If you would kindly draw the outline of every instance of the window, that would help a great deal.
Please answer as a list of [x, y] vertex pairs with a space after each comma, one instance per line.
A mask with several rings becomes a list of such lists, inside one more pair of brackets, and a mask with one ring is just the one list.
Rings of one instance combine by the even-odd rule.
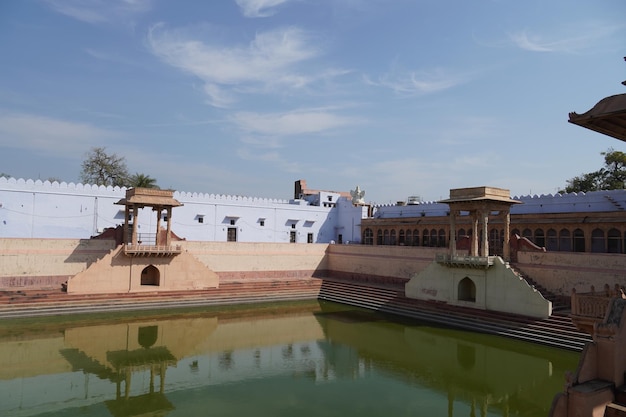
[[604, 231], [598, 228], [597, 228], [592, 231], [591, 240], [592, 238], [591, 245], [591, 252], [598, 253], [606, 253]]
[[558, 242], [557, 233], [555, 229], [549, 229], [547, 232], [546, 250], [551, 251], [558, 251]]
[[294, 223], [292, 223], [291, 226], [292, 229], [295, 229], [296, 228], [296, 224]]
[[230, 219], [230, 225], [235, 225], [235, 219]]
[[312, 243], [314, 242], [314, 238], [313, 233], [308, 233], [307, 236], [307, 243]]
[[259, 225], [262, 227], [266, 226], [265, 225], [265, 221], [264, 219], [260, 219], [259, 221]]
[[230, 242], [236, 242], [237, 240], [237, 228], [235, 227], [229, 227], [227, 231], [227, 241]]
[[571, 236], [569, 230], [565, 229], [561, 229], [559, 233], [559, 250], [562, 251], [571, 251], [572, 249], [572, 245]]
[[204, 222], [204, 218], [203, 216], [199, 216], [198, 219], [198, 223], [202, 223]]
[[382, 230], [379, 229], [377, 232], [377, 245], [382, 245], [384, 244], [383, 239], [383, 234]]
[[545, 237], [543, 229], [536, 229], [534, 232], [534, 242], [537, 246], [541, 247], [545, 247], [546, 242], [545, 241]]
[[608, 242], [607, 240], [608, 246], [608, 253], [622, 253], [621, 240], [621, 232], [614, 228], [613, 228], [608, 231]]
[[366, 228], [363, 233], [363, 244], [368, 245], [373, 245], [373, 238], [374, 238], [372, 229], [368, 228]]
[[296, 243], [296, 232], [294, 231], [290, 231], [290, 243]]
[[574, 232], [573, 236], [574, 244], [574, 251], [577, 252], [585, 252], [585, 241], [584, 232], [580, 229], [575, 229]]

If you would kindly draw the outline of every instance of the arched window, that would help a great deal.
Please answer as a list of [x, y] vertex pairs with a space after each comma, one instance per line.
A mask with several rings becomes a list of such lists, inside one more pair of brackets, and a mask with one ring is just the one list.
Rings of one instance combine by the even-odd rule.
[[160, 286], [160, 272], [154, 265], [150, 265], [142, 270], [141, 275], [141, 285]]
[[389, 244], [392, 245], [396, 245], [397, 243], [397, 241], [396, 237], [397, 237], [396, 231], [397, 230], [393, 229], [390, 234], [390, 240]]
[[419, 246], [419, 231], [418, 229], [414, 229], [413, 234], [413, 245], [415, 246]]
[[430, 237], [428, 229], [424, 229], [423, 231], [422, 240], [422, 246], [428, 247], [429, 245], [430, 247], [429, 235]]
[[534, 236], [533, 241], [537, 246], [541, 247], [545, 247], [545, 239], [544, 230], [539, 228], [534, 230]]
[[592, 231], [591, 238], [591, 252], [598, 253], [606, 253], [605, 236], [603, 230], [597, 228]]
[[437, 237], [437, 230], [435, 229], [431, 229], [430, 233], [430, 237], [429, 239], [431, 248], [432, 247], [437, 247], [438, 242]]
[[383, 245], [383, 233], [381, 229], [380, 228], [377, 232], [377, 245]]
[[466, 235], [465, 229], [462, 228], [458, 230], [457, 236], [457, 240], [461, 238]]
[[385, 229], [384, 232], [383, 244], [385, 245], [389, 245], [390, 243], [390, 235], [389, 230]]
[[458, 301], [465, 301], [476, 302], [476, 287], [473, 281], [469, 277], [465, 277], [459, 282], [458, 287]]
[[413, 237], [412, 232], [409, 228], [406, 232], [406, 245], [410, 246], [413, 245]]
[[440, 229], [438, 233], [438, 246], [441, 247], [445, 247], [446, 245], [446, 234], [444, 229]]
[[608, 231], [607, 249], [608, 253], [622, 253], [622, 241], [621, 232], [614, 228], [613, 228]]
[[532, 242], [533, 240], [532, 231], [528, 228], [527, 228], [523, 230], [522, 235], [523, 238], [526, 238]]
[[401, 245], [405, 245], [406, 243], [405, 239], [406, 237], [405, 232], [404, 230], [400, 230], [399, 233], [399, 239], [398, 244]]
[[366, 228], [363, 233], [363, 239], [362, 237], [363, 244], [368, 245], [373, 245], [373, 233], [372, 229], [368, 228]]
[[568, 229], [561, 229], [559, 233], [559, 251], [572, 251], [572, 242], [570, 233]]
[[558, 251], [558, 246], [559, 248], [557, 233], [555, 229], [550, 229], [547, 231], [546, 250], [549, 251]]
[[584, 232], [580, 229], [575, 229], [573, 235], [574, 251], [577, 252], [585, 252], [585, 241]]

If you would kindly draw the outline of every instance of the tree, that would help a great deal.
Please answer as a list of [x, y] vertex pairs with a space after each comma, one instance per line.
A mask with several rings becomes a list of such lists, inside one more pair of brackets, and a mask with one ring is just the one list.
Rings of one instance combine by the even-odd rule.
[[128, 184], [129, 187], [138, 187], [149, 188], [160, 189], [156, 183], [156, 179], [152, 178], [149, 176], [144, 174], [136, 173], [130, 177]]
[[86, 184], [92, 184], [110, 186], [124, 186], [128, 183], [129, 176], [126, 164], [125, 158], [114, 153], [109, 155], [104, 147], [94, 147], [86, 154], [86, 158], [83, 162], [80, 177], [81, 181]]
[[604, 190], [621, 189], [626, 188], [626, 153], [609, 148], [607, 151], [601, 153], [604, 157], [605, 163], [604, 167], [594, 172], [582, 174], [567, 180], [567, 185], [565, 189], [559, 191], [560, 193], [583, 192]]

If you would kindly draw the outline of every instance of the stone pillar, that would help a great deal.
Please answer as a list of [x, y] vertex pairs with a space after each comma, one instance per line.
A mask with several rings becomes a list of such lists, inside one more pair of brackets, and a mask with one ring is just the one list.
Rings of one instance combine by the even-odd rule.
[[450, 210], [450, 256], [455, 258], [456, 254], [456, 210]]
[[138, 240], [138, 236], [137, 232], [138, 228], [138, 207], [135, 205], [133, 205], [133, 210], [132, 208], [133, 216], [133, 226], [132, 241], [132, 245], [137, 245]]
[[510, 261], [510, 209], [507, 208], [503, 216], [504, 229], [503, 244], [503, 257], [506, 262]]
[[488, 226], [489, 210], [484, 208], [481, 212], [482, 218], [483, 216], [482, 223], [482, 256], [486, 257], [489, 256], [489, 239]]
[[471, 211], [472, 219], [472, 240], [471, 251], [470, 256], [479, 256], [479, 232], [478, 227], [479, 223], [478, 216], [478, 211]]
[[161, 206], [158, 206], [154, 208], [157, 214], [156, 236], [155, 241], [155, 245], [159, 246], [162, 242], [160, 242], [159, 237], [159, 233], [161, 226], [161, 220], [162, 210]]
[[166, 242], [166, 246], [169, 246], [171, 242], [171, 219], [172, 207], [167, 207], [167, 227]]
[[129, 223], [130, 209], [128, 205], [126, 205], [125, 208], [125, 219], [123, 228], [123, 232], [122, 243], [125, 244], [131, 243], [128, 241], [129, 233]]

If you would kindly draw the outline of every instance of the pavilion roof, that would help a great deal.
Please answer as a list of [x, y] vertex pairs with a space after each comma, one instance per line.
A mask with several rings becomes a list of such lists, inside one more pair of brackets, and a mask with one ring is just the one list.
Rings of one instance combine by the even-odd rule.
[[601, 100], [590, 110], [582, 114], [578, 114], [574, 112], [569, 113], [569, 122], [621, 140], [626, 142], [626, 94], [620, 94], [607, 97]]
[[127, 190], [126, 191], [126, 197], [118, 201], [116, 204], [121, 205], [135, 205], [156, 207], [161, 206], [165, 206], [176, 207], [184, 205], [174, 198], [173, 197], [173, 190], [163, 190], [144, 188], [132, 188]]
[[454, 189], [450, 189], [450, 198], [438, 202], [447, 204], [454, 203], [488, 202], [494, 202], [510, 204], [519, 204], [522, 202], [510, 198], [510, 191], [507, 189], [492, 187], [483, 186], [479, 187], [475, 187]]

